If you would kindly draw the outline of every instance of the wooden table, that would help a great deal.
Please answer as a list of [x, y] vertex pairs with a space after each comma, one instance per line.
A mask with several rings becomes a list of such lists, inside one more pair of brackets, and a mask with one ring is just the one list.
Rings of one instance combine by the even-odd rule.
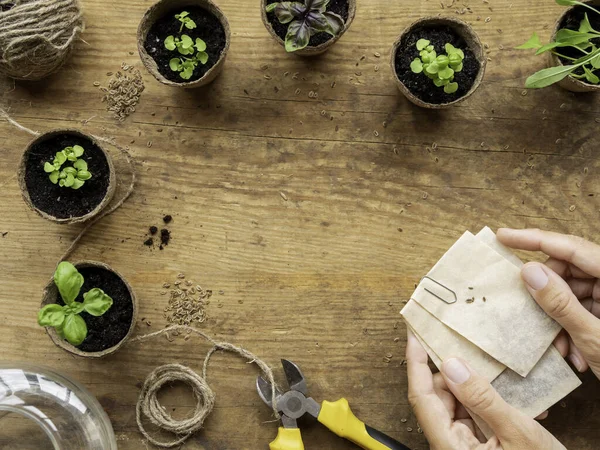
[[[208, 88], [191, 92], [164, 87], [144, 71], [145, 91], [134, 115], [118, 124], [105, 110], [96, 81], [106, 86], [108, 72], [116, 72], [124, 61], [143, 69], [136, 50], [136, 27], [150, 0], [83, 0], [88, 27], [70, 62], [57, 74], [39, 83], [2, 82], [2, 102], [17, 121], [38, 131], [70, 126], [112, 138], [132, 148], [140, 180], [127, 204], [92, 228], [71, 259], [104, 260], [128, 278], [140, 298], [140, 318], [138, 334], [164, 328], [162, 284], [182, 273], [215, 292], [203, 330], [222, 340], [242, 345], [265, 359], [282, 379], [278, 358], [287, 357], [302, 365], [316, 399], [348, 398], [358, 416], [417, 450], [428, 447], [407, 402], [407, 383], [404, 356], [405, 328], [398, 313], [417, 281], [465, 230], [477, 231], [484, 226], [539, 227], [597, 239], [600, 189], [597, 151], [600, 108], [597, 95], [574, 95], [555, 87], [539, 91], [524, 91], [524, 78], [547, 62], [513, 49], [537, 29], [545, 39], [562, 8], [543, 0], [470, 1], [472, 13], [459, 16], [471, 22], [490, 49], [490, 61], [483, 85], [470, 100], [445, 112], [432, 112], [413, 107], [396, 91], [388, 61], [391, 45], [403, 28], [418, 17], [440, 13], [456, 16], [465, 4], [442, 9], [439, 0], [414, 2], [360, 1], [355, 22], [345, 36], [323, 57], [308, 60], [288, 55], [270, 38], [260, 21], [259, 1], [224, 0], [219, 3], [232, 25], [232, 45], [223, 74]], [[60, 255], [82, 227], [53, 225], [27, 210], [19, 194], [15, 172], [28, 135], [0, 121], [2, 147], [0, 237], [1, 302], [0, 359], [33, 361], [56, 368], [87, 385], [110, 415], [121, 449], [146, 449], [136, 425], [134, 407], [142, 380], [158, 365], [177, 361], [200, 371], [207, 345], [194, 339], [133, 344], [101, 362], [77, 359], [55, 347], [35, 321], [42, 290]], [[208, 376], [218, 403], [204, 430], [190, 439], [185, 449], [267, 449], [278, 427], [253, 389], [257, 371], [229, 354], [214, 359]], [[593, 449], [600, 439], [599, 382], [588, 373], [584, 385], [553, 410], [544, 424], [570, 449]], [[307, 449], [336, 450], [356, 448], [316, 424], [302, 429]], [[148, 226], [160, 225], [164, 214], [173, 214], [172, 243], [163, 251], [143, 246]], [[195, 403], [185, 388], [175, 386], [161, 397], [180, 417]], [[15, 449], [14, 442], [3, 442], [0, 431], [0, 449]]]

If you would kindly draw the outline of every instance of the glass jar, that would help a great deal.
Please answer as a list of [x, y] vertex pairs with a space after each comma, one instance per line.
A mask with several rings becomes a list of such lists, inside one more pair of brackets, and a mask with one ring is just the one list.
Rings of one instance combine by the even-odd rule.
[[25, 363], [12, 363], [0, 362], [0, 448], [48, 450], [118, 450], [110, 420], [94, 396], [82, 386], [50, 369]]

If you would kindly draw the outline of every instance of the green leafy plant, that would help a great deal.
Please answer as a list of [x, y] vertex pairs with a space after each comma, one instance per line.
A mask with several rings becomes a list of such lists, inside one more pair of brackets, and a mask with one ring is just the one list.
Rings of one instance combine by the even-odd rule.
[[75, 301], [84, 282], [84, 278], [70, 262], [61, 262], [58, 266], [54, 275], [54, 281], [63, 300], [66, 305], [51, 304], [44, 306], [38, 313], [38, 325], [54, 327], [60, 336], [75, 346], [80, 345], [85, 339], [88, 333], [87, 326], [84, 320], [79, 314], [84, 311], [94, 316], [102, 316], [113, 305], [113, 299], [98, 288], [94, 288], [83, 295], [83, 303]]
[[[594, 72], [600, 68], [600, 48], [592, 41], [600, 37], [600, 31], [595, 30], [591, 25], [587, 12], [581, 22], [578, 31], [564, 28], [557, 31], [554, 41], [547, 44], [542, 44], [537, 33], [533, 33], [532, 37], [522, 45], [515, 48], [520, 49], [536, 49], [536, 55], [550, 52], [563, 59], [568, 60], [570, 64], [547, 68], [539, 71], [527, 78], [525, 86], [533, 89], [546, 87], [560, 81], [568, 76], [578, 79], [584, 79], [591, 84], [600, 84], [600, 78]], [[555, 0], [561, 6], [582, 6], [599, 15], [600, 11], [585, 3], [573, 0]], [[561, 48], [574, 48], [577, 53], [583, 55], [578, 58], [565, 55]]]
[[182, 31], [184, 26], [188, 29], [195, 29], [197, 26], [195, 22], [189, 17], [189, 12], [185, 11], [183, 11], [180, 13], [175, 15], [175, 18], [181, 22], [181, 24], [179, 32], [180, 34]]
[[[49, 174], [50, 181], [54, 184], [58, 184], [62, 187], [69, 187], [73, 189], [78, 189], [82, 187], [86, 181], [90, 179], [92, 175], [88, 170], [87, 162], [82, 159], [77, 159], [84, 154], [84, 147], [77, 145], [63, 149], [56, 153], [55, 157], [52, 163], [48, 162], [44, 163], [44, 171]], [[72, 166], [67, 166], [63, 168], [63, 165], [68, 162], [72, 162]]]
[[[170, 35], [165, 39], [164, 44], [165, 48], [170, 51], [177, 50], [179, 54], [185, 56], [170, 59], [169, 66], [173, 72], [180, 72], [180, 77], [186, 80], [191, 78], [196, 67], [200, 64], [206, 64], [209, 56], [206, 52], [206, 42], [197, 37], [195, 41], [189, 36], [184, 34], [179, 37]], [[183, 31], [183, 26], [189, 29], [193, 29], [197, 27], [194, 21], [188, 17], [189, 12], [183, 12], [174, 16], [183, 23], [179, 32]]]
[[310, 37], [320, 32], [325, 32], [333, 36], [338, 35], [343, 29], [345, 25], [343, 18], [337, 14], [326, 11], [328, 5], [330, 0], [306, 0], [301, 1], [272, 3], [266, 6], [266, 11], [274, 13], [281, 24], [289, 24], [285, 40], [285, 48], [287, 52], [293, 52], [307, 47], [310, 41]]
[[429, 77], [437, 87], [443, 87], [446, 94], [453, 94], [458, 90], [459, 84], [454, 81], [455, 73], [461, 72], [463, 68], [464, 51], [455, 47], [449, 43], [445, 44], [446, 55], [438, 55], [430, 41], [425, 39], [419, 39], [416, 44], [420, 57], [414, 59], [410, 66], [412, 72], [417, 74], [422, 73]]

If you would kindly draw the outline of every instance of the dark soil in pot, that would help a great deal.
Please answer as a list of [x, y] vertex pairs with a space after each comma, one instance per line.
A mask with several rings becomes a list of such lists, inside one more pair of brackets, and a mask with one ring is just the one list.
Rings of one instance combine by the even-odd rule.
[[[327, 11], [334, 12], [343, 18], [346, 23], [349, 15], [349, 4], [347, 0], [331, 0], [327, 7]], [[281, 24], [273, 12], [271, 12], [267, 14], [267, 18], [273, 29], [280, 38], [284, 41], [286, 36], [289, 24]], [[309, 46], [314, 47], [324, 43], [333, 38], [330, 34], [323, 32], [312, 35], [309, 42]], [[272, 3], [278, 2], [276, 0], [264, 0], [264, 7]]]
[[[94, 288], [100, 288], [113, 299], [113, 305], [106, 313], [98, 317], [93, 316], [84, 311], [80, 314], [86, 323], [88, 330], [88, 335], [81, 345], [77, 346], [79, 350], [87, 352], [99, 352], [115, 346], [128, 334], [133, 318], [133, 305], [130, 293], [127, 286], [117, 274], [101, 267], [79, 267], [79, 271], [84, 278], [84, 282], [76, 301], [83, 302], [83, 294]], [[63, 299], [58, 296], [57, 304], [64, 305]]]
[[[221, 23], [217, 17], [208, 11], [197, 6], [188, 6], [174, 9], [153, 24], [148, 33], [144, 46], [146, 51], [155, 61], [159, 71], [165, 78], [176, 83], [193, 82], [203, 77], [211, 67], [217, 63], [226, 44], [226, 33]], [[165, 48], [164, 41], [170, 35], [178, 37], [182, 34], [187, 34], [194, 42], [198, 37], [206, 43], [206, 52], [209, 57], [206, 65], [199, 64], [194, 71], [192, 77], [188, 80], [181, 78], [180, 74], [171, 70], [169, 66], [169, 61], [174, 58], [183, 56], [176, 51], [171, 51]], [[180, 34], [181, 23], [173, 16], [183, 11], [189, 12], [189, 17], [196, 23], [197, 27], [191, 30], [184, 27]]]
[[[435, 104], [450, 103], [462, 97], [470, 91], [476, 79], [481, 67], [473, 52], [469, 49], [465, 40], [450, 27], [420, 27], [407, 34], [402, 40], [395, 56], [395, 69], [396, 75], [413, 94], [424, 102]], [[463, 50], [465, 57], [463, 61], [463, 70], [455, 74], [454, 81], [460, 85], [456, 93], [446, 94], [443, 88], [436, 87], [430, 79], [422, 73], [416, 74], [411, 71], [410, 63], [420, 55], [415, 45], [419, 39], [428, 39], [438, 55], [445, 54], [445, 44], [450, 43], [455, 47]]]
[[[106, 196], [110, 180], [110, 173], [109, 164], [102, 150], [90, 140], [74, 135], [65, 133], [54, 136], [47, 140], [34, 144], [28, 153], [25, 165], [25, 182], [31, 201], [36, 208], [50, 215], [61, 219], [84, 216], [96, 208]], [[89, 171], [93, 177], [77, 190], [53, 184], [44, 170], [44, 163], [53, 161], [57, 152], [74, 145], [81, 145], [85, 151], [81, 158], [87, 162]]]
[[[576, 6], [565, 14], [560, 24], [560, 29], [565, 28], [573, 30], [579, 30], [580, 24], [586, 13], [587, 13], [591, 26], [596, 30], [600, 30], [600, 14], [597, 14], [587, 8], [580, 6]], [[581, 58], [585, 54], [571, 47], [563, 47], [558, 49], [560, 53], [573, 58]], [[559, 58], [563, 64], [567, 65], [572, 64], [572, 61], [559, 56]], [[574, 71], [575, 74], [580, 75], [584, 73], [583, 68], [579, 68]], [[600, 46], [600, 38], [590, 40], [597, 46]], [[600, 69], [592, 71], [600, 78]], [[587, 68], [592, 68], [589, 64]], [[586, 82], [583, 78], [581, 81]]]

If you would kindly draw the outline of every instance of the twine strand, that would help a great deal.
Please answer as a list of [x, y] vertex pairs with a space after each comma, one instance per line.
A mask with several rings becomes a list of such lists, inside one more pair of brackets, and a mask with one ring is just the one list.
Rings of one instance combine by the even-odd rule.
[[[214, 345], [207, 353], [204, 361], [201, 375], [180, 364], [167, 364], [156, 368], [149, 374], [144, 383], [136, 404], [136, 422], [141, 433], [153, 445], [164, 448], [171, 448], [182, 444], [194, 433], [202, 428], [205, 420], [212, 411], [215, 403], [215, 395], [207, 382], [207, 372], [210, 360], [214, 353], [219, 350], [234, 353], [247, 360], [248, 363], [257, 365], [265, 377], [271, 384], [273, 403], [273, 414], [279, 419], [276, 402], [276, 385], [272, 370], [266, 363], [250, 352], [242, 348], [226, 342], [218, 342], [202, 331], [192, 327], [183, 325], [175, 325], [155, 332], [133, 338], [130, 343], [141, 342], [176, 331], [182, 331], [195, 334]], [[179, 381], [187, 384], [191, 387], [196, 399], [196, 406], [191, 417], [180, 420], [174, 419], [164, 407], [159, 403], [157, 395], [164, 385], [175, 381]], [[162, 430], [170, 432], [177, 436], [173, 441], [160, 441], [149, 434], [142, 423], [142, 413], [149, 421]]]

